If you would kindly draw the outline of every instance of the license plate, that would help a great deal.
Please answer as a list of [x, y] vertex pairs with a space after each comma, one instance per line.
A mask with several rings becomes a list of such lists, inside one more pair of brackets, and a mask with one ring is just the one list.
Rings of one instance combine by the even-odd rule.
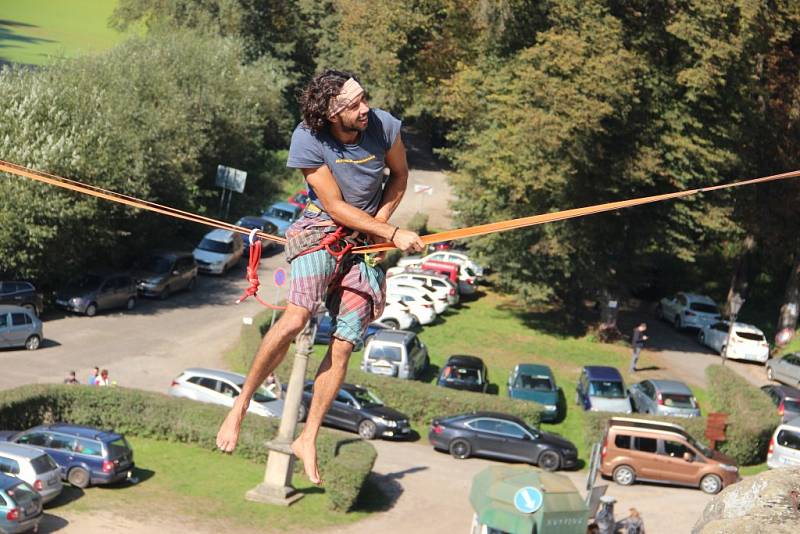
[[784, 464], [795, 464], [799, 461], [793, 458], [785, 457], [781, 458], [781, 459]]
[[382, 367], [373, 367], [373, 372], [376, 374], [390, 375], [394, 373], [392, 368]]
[[410, 432], [410, 428], [404, 428], [400, 429], [400, 432], [405, 434]]

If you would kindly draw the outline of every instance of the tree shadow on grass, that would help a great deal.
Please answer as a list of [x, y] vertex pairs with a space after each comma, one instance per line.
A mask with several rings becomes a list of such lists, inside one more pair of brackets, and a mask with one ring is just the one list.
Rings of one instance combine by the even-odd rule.
[[45, 505], [46, 510], [50, 511], [69, 504], [83, 497], [85, 493], [83, 489], [66, 484], [63, 487], [62, 491], [56, 498]]
[[419, 376], [418, 380], [425, 383], [431, 383], [435, 381], [438, 377], [441, 369], [437, 364], [430, 363], [424, 371]]
[[[0, 19], [0, 49], [5, 48], [18, 48], [22, 45], [44, 43], [51, 43], [56, 41], [18, 33], [18, 28], [37, 28], [37, 26], [21, 22], [7, 19]], [[0, 62], [4, 63], [8, 63], [7, 59], [0, 56]]]
[[588, 309], [583, 310], [578, 314], [571, 314], [562, 308], [546, 307], [532, 309], [513, 304], [500, 304], [497, 309], [509, 312], [522, 321], [527, 328], [560, 337], [583, 337], [589, 332], [591, 326], [599, 317]]

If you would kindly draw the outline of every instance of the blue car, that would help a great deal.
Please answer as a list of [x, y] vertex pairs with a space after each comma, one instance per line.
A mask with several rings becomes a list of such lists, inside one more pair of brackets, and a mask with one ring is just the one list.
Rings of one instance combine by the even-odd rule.
[[287, 202], [278, 202], [273, 204], [264, 211], [261, 216], [264, 219], [275, 225], [279, 236], [284, 237], [286, 231], [292, 223], [299, 219], [303, 211], [303, 208]]
[[[332, 324], [332, 318], [327, 312], [317, 316], [317, 329], [314, 341], [315, 344], [326, 344], [330, 343], [333, 331]], [[365, 346], [368, 341], [377, 331], [390, 328], [379, 323], [371, 323], [368, 327], [363, 339], [362, 347]], [[356, 350], [360, 350], [361, 347], [356, 347]]]
[[[254, 229], [260, 230], [267, 234], [274, 235], [278, 235], [278, 231], [276, 225], [260, 216], [247, 216], [240, 218], [235, 225], [253, 230]], [[279, 246], [274, 241], [266, 240], [262, 240], [262, 253], [273, 249]], [[244, 250], [248, 253], [250, 244], [248, 236], [243, 236]]]
[[559, 399], [562, 391], [556, 384], [555, 378], [549, 366], [538, 364], [517, 364], [509, 377], [507, 385], [509, 398], [531, 401], [541, 404], [544, 408], [541, 419], [546, 422], [556, 422], [559, 418]]
[[7, 534], [15, 534], [28, 531], [37, 528], [42, 516], [42, 500], [39, 494], [30, 485], [18, 478], [0, 473], [0, 532]]
[[19, 433], [5, 431], [0, 433], [0, 440], [34, 446], [47, 452], [59, 466], [62, 479], [79, 488], [85, 488], [91, 485], [109, 484], [127, 479], [134, 466], [133, 453], [124, 436], [113, 432], [104, 431], [93, 427], [60, 423], [52, 425], [41, 425]]
[[620, 372], [616, 368], [604, 366], [586, 366], [582, 368], [576, 390], [576, 403], [588, 411], [600, 411], [624, 413], [632, 413], [631, 403]]

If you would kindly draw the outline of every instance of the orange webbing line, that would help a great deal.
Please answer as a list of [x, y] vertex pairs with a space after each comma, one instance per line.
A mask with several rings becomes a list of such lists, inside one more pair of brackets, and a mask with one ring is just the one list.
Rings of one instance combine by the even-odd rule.
[[[118, 193], [58, 176], [34, 170], [8, 162], [0, 160], [0, 171], [35, 180], [40, 182], [134, 207], [151, 211], [205, 225], [237, 232], [248, 236], [252, 230], [196, 214]], [[255, 234], [261, 238], [276, 242], [285, 245], [286, 239], [259, 231]]]
[[[800, 176], [800, 171], [793, 171], [785, 173], [736, 182], [639, 198], [613, 202], [555, 212], [543, 214], [442, 232], [420, 237], [425, 244], [430, 244], [457, 239], [499, 232], [573, 218], [645, 204], [689, 196], [699, 193], [797, 177]], [[392, 250], [397, 247], [384, 243], [353, 248], [353, 252], [370, 253]]]

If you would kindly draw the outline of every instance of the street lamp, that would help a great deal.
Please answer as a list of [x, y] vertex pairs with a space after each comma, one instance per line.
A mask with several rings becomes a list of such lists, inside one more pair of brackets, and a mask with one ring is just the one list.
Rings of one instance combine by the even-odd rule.
[[729, 328], [724, 349], [722, 353], [722, 364], [724, 367], [730, 348], [730, 341], [737, 316], [744, 302], [739, 293], [735, 293], [730, 301], [729, 318]]

